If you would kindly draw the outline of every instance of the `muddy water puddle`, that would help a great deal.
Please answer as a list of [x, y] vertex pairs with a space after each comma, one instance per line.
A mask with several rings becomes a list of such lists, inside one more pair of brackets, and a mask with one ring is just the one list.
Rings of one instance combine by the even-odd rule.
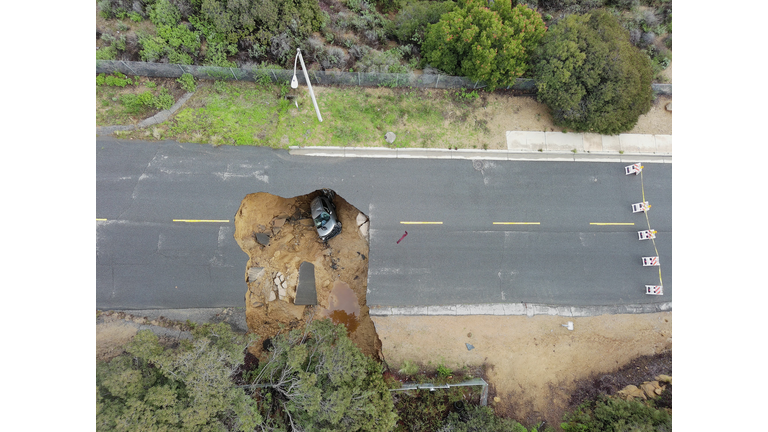
[[337, 280], [334, 284], [329, 296], [329, 308], [321, 311], [322, 316], [329, 318], [336, 324], [344, 324], [347, 328], [348, 334], [352, 334], [359, 326], [360, 308], [357, 296], [347, 283]]

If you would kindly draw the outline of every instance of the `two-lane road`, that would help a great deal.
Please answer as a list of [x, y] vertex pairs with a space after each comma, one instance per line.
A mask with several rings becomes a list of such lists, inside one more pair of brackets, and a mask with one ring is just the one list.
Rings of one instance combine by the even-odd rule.
[[[476, 303], [525, 302], [561, 305], [597, 305], [671, 301], [671, 165], [646, 163], [643, 179], [645, 194], [653, 206], [648, 216], [657, 238], [665, 296], [645, 296], [644, 284], [658, 284], [658, 268], [641, 267], [641, 256], [656, 255], [651, 241], [638, 241], [636, 231], [648, 228], [645, 215], [632, 213], [629, 205], [642, 199], [641, 177], [624, 176], [622, 163], [479, 161], [301, 157], [270, 149], [247, 147], [218, 147], [170, 142], [146, 143], [98, 138], [97, 147], [97, 308], [170, 308], [243, 306], [245, 255], [234, 242], [234, 214], [247, 193], [266, 192], [285, 197], [299, 196], [321, 188], [330, 188], [372, 218], [368, 303], [372, 305], [430, 305]], [[399, 244], [395, 243], [407, 230], [409, 235]]]

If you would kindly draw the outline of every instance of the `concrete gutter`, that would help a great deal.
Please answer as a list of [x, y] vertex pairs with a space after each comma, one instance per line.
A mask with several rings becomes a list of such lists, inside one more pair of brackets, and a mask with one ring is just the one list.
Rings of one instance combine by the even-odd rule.
[[667, 312], [672, 310], [672, 302], [658, 303], [619, 305], [576, 306], [561, 306], [526, 303], [465, 304], [434, 306], [369, 306], [369, 316], [443, 316], [485, 315], [506, 316], [527, 316], [544, 315], [568, 317], [584, 317], [615, 314], [635, 314]]

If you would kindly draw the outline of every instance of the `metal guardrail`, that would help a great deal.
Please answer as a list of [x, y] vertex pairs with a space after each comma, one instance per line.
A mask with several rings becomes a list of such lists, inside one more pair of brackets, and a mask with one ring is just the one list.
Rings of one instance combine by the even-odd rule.
[[483, 378], [475, 378], [461, 383], [453, 384], [436, 385], [431, 383], [405, 383], [402, 387], [395, 389], [390, 389], [390, 392], [397, 391], [417, 390], [426, 389], [433, 391], [437, 389], [447, 389], [452, 387], [473, 386], [483, 386], [480, 401], [481, 406], [487, 406], [488, 388], [488, 384]]

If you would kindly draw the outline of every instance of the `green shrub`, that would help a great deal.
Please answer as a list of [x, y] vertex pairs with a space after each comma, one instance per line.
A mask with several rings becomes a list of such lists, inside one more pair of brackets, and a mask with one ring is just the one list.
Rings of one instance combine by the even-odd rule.
[[96, 60], [115, 60], [117, 55], [117, 51], [114, 46], [110, 45], [110, 46], [100, 48], [96, 52]]
[[453, 373], [452, 369], [449, 368], [441, 364], [436, 368], [436, 371], [439, 377], [443, 378], [447, 378], [447, 377], [452, 375]]
[[108, 75], [102, 74], [97, 75], [97, 85], [103, 85], [115, 87], [119, 87], [123, 88], [127, 85], [133, 84], [132, 80], [125, 75], [115, 70], [112, 75]]
[[[263, 45], [270, 44], [273, 37], [283, 33], [288, 33], [290, 37], [302, 40], [325, 25], [327, 16], [322, 15], [318, 0], [294, 0], [290, 1], [274, 0], [202, 0], [201, 5], [201, 17], [213, 26], [214, 31], [224, 36], [229, 43], [235, 43], [242, 38], [247, 37]], [[208, 36], [214, 32], [203, 32]]]
[[149, 8], [149, 18], [151, 22], [157, 26], [175, 26], [180, 23], [181, 15], [179, 9], [168, 0], [158, 0], [155, 4]]
[[586, 131], [604, 134], [617, 134], [631, 129], [637, 122], [639, 116], [649, 110], [653, 96], [651, 81], [653, 74], [650, 59], [630, 43], [629, 34], [610, 13], [599, 10], [583, 15], [570, 15], [549, 28], [536, 52], [534, 75], [537, 82], [539, 101], [546, 104], [551, 111], [555, 124], [576, 131]]
[[159, 110], [166, 110], [171, 108], [175, 102], [174, 98], [165, 87], [161, 87], [158, 95], [157, 95], [152, 98], [151, 105], [155, 108]]
[[417, 364], [409, 360], [405, 360], [402, 365], [402, 368], [398, 372], [407, 376], [413, 376], [418, 373], [419, 369]]
[[460, 0], [458, 7], [451, 12], [443, 15], [437, 24], [429, 25], [423, 48], [424, 57], [430, 65], [451, 74], [458, 75], [485, 82], [491, 92], [500, 85], [510, 85], [528, 69], [529, 55], [535, 49], [546, 29], [539, 13], [522, 4], [512, 8], [509, 2], [496, 1], [488, 10], [485, 0]]
[[472, 431], [495, 432], [528, 432], [527, 428], [511, 419], [507, 419], [496, 416], [491, 408], [486, 406], [476, 406], [472, 405], [466, 407], [463, 413], [457, 412], [451, 412], [443, 422], [441, 430], [449, 430], [453, 432], [468, 432]]
[[120, 102], [126, 109], [129, 114], [139, 114], [145, 111], [149, 106], [151, 108], [154, 97], [150, 91], [146, 91], [139, 94], [125, 94], [120, 96]]
[[442, 15], [451, 12], [454, 8], [456, 4], [452, 1], [418, 1], [409, 4], [400, 10], [391, 23], [391, 33], [402, 43], [414, 43], [421, 45], [424, 41], [426, 30], [428, 25], [437, 23]]
[[181, 77], [176, 80], [186, 92], [194, 92], [196, 89], [196, 83], [194, 77], [189, 73], [184, 73]]
[[139, 53], [142, 61], [149, 62], [154, 62], [159, 60], [166, 56], [169, 49], [167, 42], [162, 37], [144, 34], [140, 34], [138, 40], [142, 48]]
[[143, 19], [142, 15], [134, 11], [128, 14], [128, 18], [132, 21], [137, 23], [142, 21]]
[[578, 407], [577, 410], [564, 416], [564, 422], [559, 426], [566, 432], [630, 430], [637, 431], [672, 431], [672, 419], [670, 413], [663, 409], [657, 409], [637, 401], [626, 401], [601, 395], [594, 401], [587, 402]]
[[161, 25], [157, 27], [157, 35], [167, 41], [167, 44], [174, 49], [183, 49], [189, 53], [194, 53], [198, 52], [201, 46], [201, 41], [200, 34], [192, 31], [185, 25], [181, 24], [175, 26]]

